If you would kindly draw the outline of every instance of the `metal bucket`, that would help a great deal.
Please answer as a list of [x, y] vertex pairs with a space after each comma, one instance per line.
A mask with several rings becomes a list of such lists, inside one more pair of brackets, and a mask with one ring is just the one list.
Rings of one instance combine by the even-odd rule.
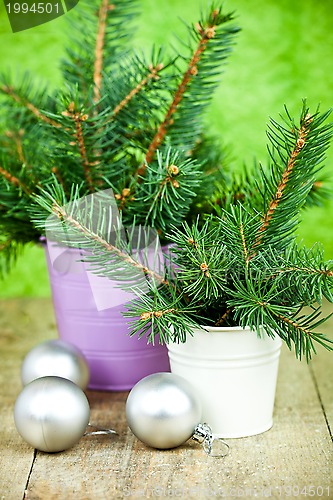
[[248, 328], [244, 329], [240, 327], [229, 328], [205, 327], [209, 331], [195, 330], [192, 337], [188, 337], [185, 343], [181, 344], [171, 343], [168, 347], [170, 363], [172, 372], [185, 378], [193, 385], [201, 399], [203, 408], [203, 420], [212, 427], [214, 434], [226, 438], [236, 438], [259, 434], [271, 428], [273, 423], [273, 412], [280, 350], [282, 342], [279, 337], [272, 339], [262, 332], [260, 337]]
[[[126, 298], [126, 293], [118, 288], [110, 289], [110, 279], [96, 277], [95, 286], [99, 287], [99, 297], [108, 297], [108, 301], [114, 302], [115, 306], [98, 310], [87, 271], [84, 262], [79, 262], [80, 256], [80, 250], [66, 248], [66, 257], [56, 263], [51, 261], [45, 244], [47, 262], [55, 314], [59, 336], [63, 340], [74, 344], [82, 351], [90, 367], [90, 381], [88, 388], [98, 390], [111, 390], [116, 391], [129, 390], [142, 378], [155, 372], [170, 371], [167, 349], [165, 345], [155, 344], [148, 344], [144, 338], [130, 337], [129, 330], [126, 320], [122, 315]], [[127, 301], [131, 297], [127, 294]]]

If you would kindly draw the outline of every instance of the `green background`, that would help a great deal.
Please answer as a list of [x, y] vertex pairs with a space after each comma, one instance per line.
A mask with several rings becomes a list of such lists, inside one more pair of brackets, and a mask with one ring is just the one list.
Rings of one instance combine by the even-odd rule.
[[[238, 23], [242, 29], [237, 44], [225, 70], [221, 84], [215, 96], [207, 118], [207, 126], [219, 133], [222, 141], [230, 146], [233, 167], [240, 169], [244, 163], [250, 165], [255, 157], [263, 161], [267, 161], [265, 129], [270, 116], [277, 118], [285, 103], [292, 114], [298, 115], [302, 99], [306, 98], [313, 111], [319, 102], [323, 111], [333, 106], [333, 12], [331, 0], [228, 0], [224, 3], [226, 9], [236, 11]], [[52, 87], [61, 84], [61, 76], [57, 67], [65, 46], [67, 25], [64, 17], [38, 27], [15, 34], [11, 32], [4, 5], [0, 2], [0, 62], [1, 70], [8, 68], [23, 70], [28, 69], [40, 80], [47, 80]], [[187, 33], [181, 19], [196, 23], [202, 7], [206, 7], [206, 2], [199, 0], [140, 0], [142, 14], [137, 20], [137, 33], [133, 43], [136, 47], [148, 49], [153, 44], [168, 46], [169, 42], [179, 44], [175, 34], [181, 38]], [[23, 296], [44, 296], [50, 294], [44, 259], [43, 250], [37, 247], [27, 247], [9, 276], [0, 283], [0, 297]], [[333, 259], [333, 232], [332, 227], [333, 199], [322, 207], [306, 210], [299, 231], [299, 236], [308, 246], [319, 240], [323, 242], [327, 258]], [[330, 175], [333, 170], [333, 145], [327, 155], [326, 170]]]

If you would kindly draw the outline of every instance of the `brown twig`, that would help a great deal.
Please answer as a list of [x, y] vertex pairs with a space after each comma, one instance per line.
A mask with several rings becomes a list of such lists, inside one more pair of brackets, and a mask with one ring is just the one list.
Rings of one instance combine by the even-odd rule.
[[278, 276], [278, 275], [295, 271], [300, 271], [305, 272], [309, 274], [320, 274], [329, 277], [333, 277], [333, 271], [329, 270], [325, 270], [313, 268], [299, 267], [290, 267], [292, 268], [287, 268], [279, 270], [274, 274], [269, 277], [269, 279], [273, 279]]
[[102, 83], [103, 55], [105, 41], [105, 37], [107, 22], [107, 16], [108, 12], [115, 9], [115, 4], [109, 4], [109, 0], [102, 0], [101, 3], [98, 15], [98, 27], [96, 39], [95, 52], [94, 71], [93, 75], [94, 87], [94, 101], [95, 103], [99, 101], [101, 96], [100, 92]]
[[150, 71], [148, 75], [139, 82], [129, 93], [114, 109], [112, 113], [112, 119], [128, 104], [131, 99], [143, 89], [151, 79], [159, 79], [158, 72], [162, 70], [164, 64], [158, 64], [154, 67], [151, 65], [149, 68]]
[[18, 187], [22, 189], [26, 194], [32, 194], [31, 190], [23, 183], [16, 177], [2, 167], [0, 165], [0, 174], [5, 178], [12, 184], [16, 187]]
[[215, 322], [214, 326], [218, 327], [222, 326], [225, 322], [230, 313], [232, 312], [233, 308], [228, 308], [222, 316]]
[[154, 311], [149, 311], [141, 313], [140, 318], [142, 320], [146, 321], [151, 319], [152, 317], [159, 318], [164, 315], [166, 314], [179, 312], [177, 309], [171, 308], [170, 309]]
[[60, 127], [60, 124], [51, 119], [44, 114], [34, 105], [29, 101], [28, 100], [21, 97], [17, 94], [16, 94], [12, 86], [3, 85], [0, 90], [5, 93], [11, 97], [18, 103], [23, 105], [33, 113], [36, 117], [42, 121], [51, 125], [58, 128]]
[[52, 212], [63, 221], [67, 223], [74, 228], [79, 231], [90, 239], [95, 241], [102, 246], [108, 251], [118, 256], [123, 262], [132, 266], [143, 272], [144, 275], [150, 276], [158, 281], [162, 284], [167, 285], [170, 283], [166, 280], [156, 272], [149, 269], [145, 266], [141, 264], [134, 259], [128, 254], [123, 252], [119, 249], [97, 234], [83, 225], [77, 220], [72, 216], [67, 213], [64, 208], [54, 203]]
[[64, 116], [69, 117], [74, 121], [75, 127], [75, 140], [73, 144], [76, 144], [78, 147], [83, 167], [84, 175], [88, 185], [91, 192], [94, 190], [90, 171], [91, 167], [91, 163], [89, 161], [86, 148], [85, 143], [82, 127], [82, 122], [87, 121], [88, 115], [82, 112], [75, 111], [75, 106], [73, 101], [69, 105], [67, 110], [62, 113]]
[[307, 335], [311, 337], [312, 337], [312, 332], [307, 328], [303, 327], [298, 323], [289, 318], [277, 313], [274, 314], [281, 320], [289, 324], [295, 328], [300, 330]]
[[5, 134], [8, 138], [12, 139], [15, 143], [19, 161], [23, 164], [27, 164], [26, 159], [23, 152], [22, 140], [21, 139], [24, 134], [24, 132], [21, 128], [17, 133], [11, 131], [7, 131]]
[[242, 243], [244, 255], [244, 259], [247, 266], [248, 266], [248, 253], [245, 236], [244, 233], [244, 227], [242, 223], [240, 225], [240, 232]]

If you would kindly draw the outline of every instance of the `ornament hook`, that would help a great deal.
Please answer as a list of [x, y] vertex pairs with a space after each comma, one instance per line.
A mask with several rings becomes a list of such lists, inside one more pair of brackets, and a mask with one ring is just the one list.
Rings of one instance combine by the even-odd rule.
[[[220, 438], [218, 438], [213, 435], [211, 427], [205, 423], [199, 423], [195, 428], [194, 433], [192, 439], [201, 444], [204, 450], [207, 455], [212, 457], [221, 458], [227, 456], [229, 452], [229, 445], [224, 441]], [[216, 447], [215, 443], [221, 444], [226, 448], [226, 452], [220, 452], [219, 450], [215, 451], [214, 450]]]
[[118, 434], [115, 430], [111, 429], [106, 429], [89, 423], [88, 426], [90, 428], [95, 429], [97, 430], [91, 431], [86, 431], [84, 434], [84, 436], [98, 435], [103, 435]]

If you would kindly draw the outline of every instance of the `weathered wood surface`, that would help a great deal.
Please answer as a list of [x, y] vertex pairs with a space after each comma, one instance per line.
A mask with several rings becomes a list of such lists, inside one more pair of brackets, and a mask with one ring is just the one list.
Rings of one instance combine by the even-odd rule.
[[[134, 437], [127, 427], [124, 410], [127, 393], [87, 392], [91, 407], [91, 422], [103, 427], [116, 428], [118, 436], [92, 436], [82, 438], [78, 444], [69, 450], [55, 454], [35, 453], [17, 434], [13, 419], [13, 405], [21, 389], [20, 368], [25, 353], [40, 341], [56, 337], [56, 331], [51, 303], [48, 299], [12, 300], [0, 302], [1, 404], [0, 449], [0, 499], [7, 500], [27, 499], [32, 500], [67, 500], [176, 497], [201, 499], [214, 497], [243, 498], [333, 497], [332, 468], [332, 443], [333, 409], [332, 405], [333, 383], [333, 355], [320, 348], [319, 356], [309, 365], [295, 361], [293, 354], [283, 349], [280, 365], [273, 428], [262, 435], [229, 441], [230, 453], [225, 459], [208, 458], [199, 445], [191, 441], [175, 450], [158, 451], [147, 448]], [[333, 320], [326, 324], [326, 331], [333, 330]]]

